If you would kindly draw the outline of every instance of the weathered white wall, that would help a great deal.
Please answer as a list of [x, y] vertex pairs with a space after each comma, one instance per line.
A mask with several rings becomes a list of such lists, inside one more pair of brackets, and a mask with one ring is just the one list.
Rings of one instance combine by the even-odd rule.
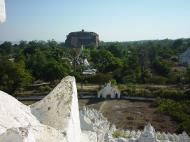
[[44, 99], [32, 105], [31, 104], [31, 109], [34, 116], [36, 116], [41, 123], [52, 127], [57, 129], [61, 131], [65, 134], [66, 137], [68, 142], [79, 142], [81, 133], [79, 115], [78, 98], [76, 85], [75, 78], [73, 77], [67, 76], [69, 77], [64, 78]]
[[42, 100], [34, 104], [29, 107], [21, 103], [11, 96], [1, 91], [0, 92], [0, 142], [10, 142], [10, 140], [17, 142], [88, 142], [81, 140], [81, 132], [79, 116], [79, 111], [77, 93], [76, 83], [74, 77], [66, 77]]
[[28, 130], [30, 129], [24, 128], [13, 128], [9, 129], [5, 132], [7, 133], [2, 133], [4, 134], [0, 135], [0, 141], [3, 142], [14, 142], [12, 141], [17, 142], [36, 142], [36, 141], [33, 134]]
[[18, 101], [14, 98], [8, 94], [4, 92], [0, 91], [0, 135], [6, 131], [8, 129], [14, 127], [21, 127], [31, 125], [38, 125], [39, 123], [39, 122], [36, 118], [36, 117], [32, 115], [29, 107], [25, 105]]
[[100, 97], [104, 98], [108, 98], [106, 97], [110, 95], [110, 98], [114, 99], [115, 98], [120, 98], [120, 91], [116, 88], [111, 86], [111, 83], [107, 83], [109, 84], [105, 84], [107, 85], [99, 91], [98, 91], [97, 95], [98, 93], [98, 98], [102, 98]]
[[0, 0], [0, 23], [5, 21], [6, 17], [5, 8], [5, 1], [4, 0]]
[[9, 129], [4, 133], [0, 135], [0, 142], [67, 142], [65, 136], [64, 138], [63, 134], [58, 131], [54, 128], [44, 125], [37, 125], [35, 126], [31, 126], [15, 128], [11, 128]]
[[71, 108], [71, 112], [70, 116], [71, 115], [68, 124], [69, 122], [68, 126], [67, 133], [68, 142], [79, 142], [81, 138], [81, 131], [80, 122], [79, 113], [78, 98], [76, 83], [74, 76], [71, 81], [72, 91], [72, 97]]
[[0, 142], [66, 142], [65, 136], [59, 131], [57, 129], [50, 127], [46, 125], [42, 125], [38, 120], [31, 112], [30, 107], [27, 106], [18, 101], [13, 97], [4, 92], [0, 91]]

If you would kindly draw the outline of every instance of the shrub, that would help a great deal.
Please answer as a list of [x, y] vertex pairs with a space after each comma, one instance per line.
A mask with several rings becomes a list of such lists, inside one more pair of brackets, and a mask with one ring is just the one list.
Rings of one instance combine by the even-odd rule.
[[159, 113], [163, 113], [167, 115], [171, 116], [171, 117], [173, 120], [178, 122], [179, 123], [178, 127], [178, 131], [180, 132], [185, 130], [189, 135], [190, 133], [190, 117], [189, 108], [190, 102], [188, 101], [178, 101], [178, 102], [173, 100], [165, 99], [159, 99], [159, 98], [155, 101], [154, 106], [157, 106], [157, 110]]
[[114, 138], [120, 138], [121, 137], [126, 138], [130, 138], [130, 137], [125, 131], [121, 130], [117, 130], [113, 132], [112, 135]]
[[48, 92], [52, 90], [52, 88], [51, 87], [46, 85], [47, 86], [40, 86], [38, 89], [39, 92]]
[[167, 80], [167, 78], [166, 77], [154, 75], [153, 77], [152, 75], [152, 78], [150, 80], [151, 83], [158, 84], [166, 84]]

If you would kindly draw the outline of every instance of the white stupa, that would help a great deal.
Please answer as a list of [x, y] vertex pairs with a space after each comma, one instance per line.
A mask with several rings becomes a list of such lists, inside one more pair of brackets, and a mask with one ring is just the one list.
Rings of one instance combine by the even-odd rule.
[[5, 1], [4, 0], [0, 0], [0, 23], [4, 22], [6, 19], [5, 5]]
[[141, 134], [139, 140], [141, 142], [156, 142], [156, 134], [155, 130], [151, 125], [149, 122], [148, 125], [147, 124], [144, 128], [144, 130]]
[[179, 59], [180, 63], [180, 64], [185, 65], [190, 65], [190, 48], [188, 49], [183, 53], [181, 54]]
[[99, 91], [98, 92], [98, 98], [113, 98], [111, 99], [115, 98], [118, 98], [119, 100], [120, 96], [120, 91], [116, 88], [111, 85], [111, 82], [110, 82], [106, 84], [106, 86]]

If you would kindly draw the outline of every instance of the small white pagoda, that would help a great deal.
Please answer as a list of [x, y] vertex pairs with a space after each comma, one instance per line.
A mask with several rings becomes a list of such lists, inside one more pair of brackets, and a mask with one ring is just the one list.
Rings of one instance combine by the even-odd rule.
[[96, 97], [101, 98], [106, 98], [104, 99], [108, 98], [115, 99], [113, 98], [118, 98], [119, 100], [120, 96], [120, 92], [117, 88], [112, 86], [110, 81], [109, 83], [107, 83], [100, 91], [99, 90], [97, 94], [98, 96]]
[[185, 65], [190, 65], [190, 48], [188, 49], [183, 53], [181, 54], [179, 59], [180, 63], [180, 64]]

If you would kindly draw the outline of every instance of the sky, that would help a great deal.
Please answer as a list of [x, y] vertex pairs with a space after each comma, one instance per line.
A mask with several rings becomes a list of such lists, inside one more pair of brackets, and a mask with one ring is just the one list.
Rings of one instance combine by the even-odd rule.
[[0, 25], [0, 41], [41, 40], [49, 40], [53, 39], [61, 42], [65, 41], [66, 37], [70, 32], [83, 30], [88, 31], [92, 31], [98, 33], [101, 41], [133, 41], [140, 40], [163, 39], [170, 38], [168, 39], [186, 38], [190, 38], [190, 0], [6, 0], [6, 10], [7, 18], [6, 22]]

